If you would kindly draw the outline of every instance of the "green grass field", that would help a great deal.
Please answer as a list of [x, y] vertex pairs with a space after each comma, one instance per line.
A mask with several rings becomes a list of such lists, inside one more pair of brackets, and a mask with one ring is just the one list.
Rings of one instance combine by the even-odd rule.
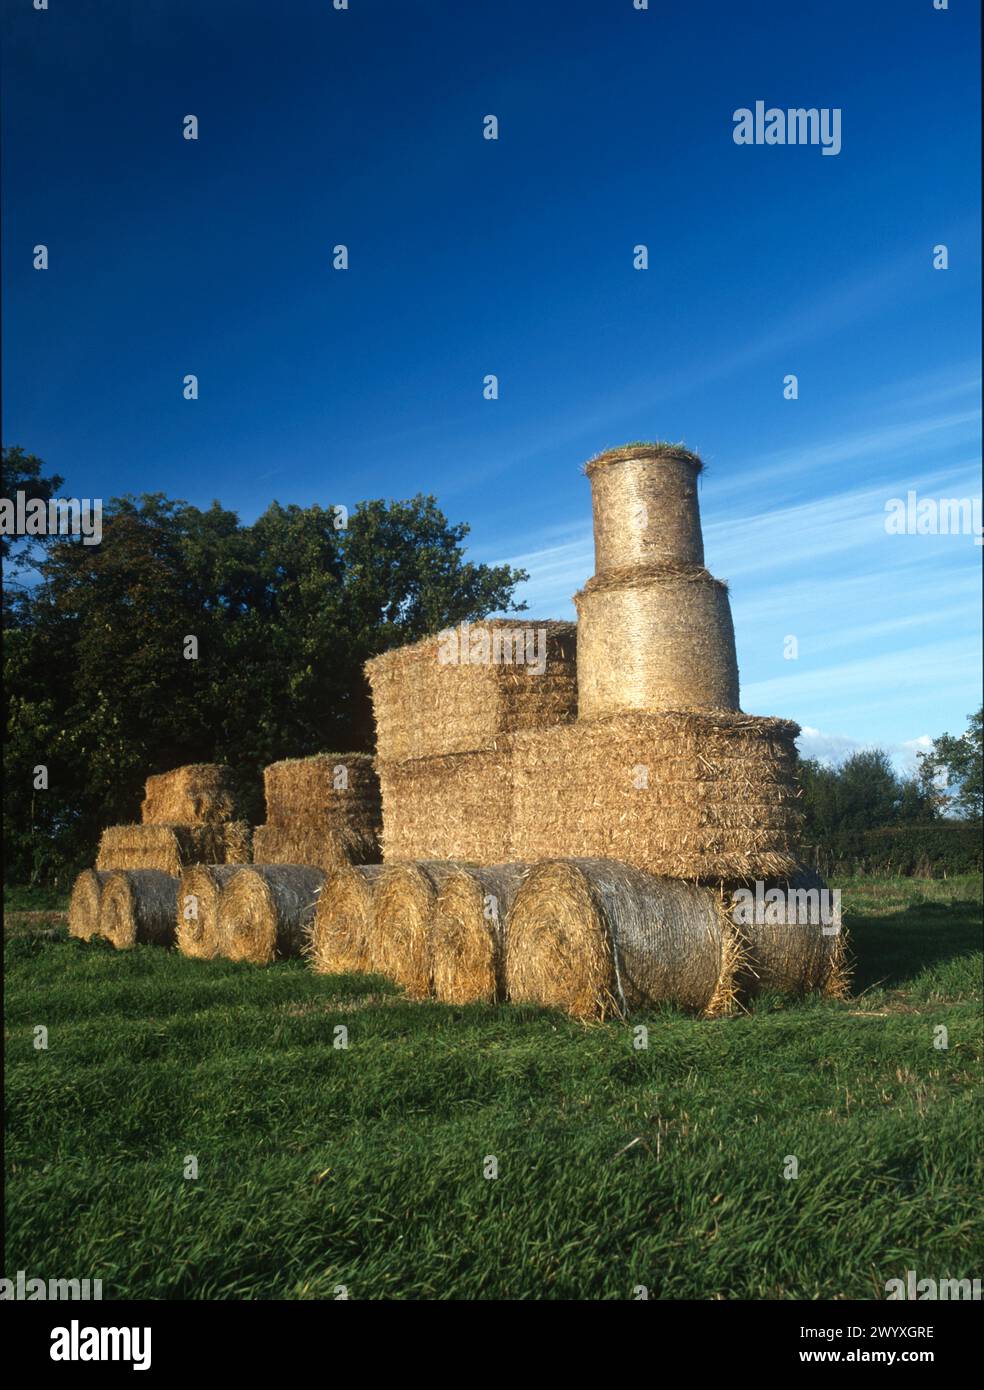
[[[332, 1298], [343, 1285], [351, 1298], [633, 1298], [639, 1285], [653, 1298], [878, 1299], [892, 1276], [978, 1277], [982, 1274], [977, 1111], [981, 1041], [981, 881], [854, 881], [841, 884], [856, 969], [853, 998], [840, 1002], [760, 1000], [749, 1015], [703, 1023], [666, 1011], [589, 1029], [537, 1008], [412, 1005], [379, 978], [315, 976], [293, 961], [262, 970], [228, 962], [200, 963], [150, 946], [126, 953], [69, 939], [55, 919], [11, 917], [6, 946], [7, 1276], [102, 1278], [105, 1298]], [[633, 1047], [638, 1023], [648, 1026], [648, 1049]], [[46, 1051], [34, 1046], [37, 1025], [48, 1029]], [[338, 1025], [348, 1029], [348, 1049], [334, 1046]], [[940, 1024], [948, 1030], [948, 1049], [933, 1046]], [[788, 1155], [798, 1160], [798, 1178], [784, 1178]], [[184, 1177], [188, 1155], [197, 1157], [198, 1178]], [[499, 1176], [484, 1176], [491, 1155]]]

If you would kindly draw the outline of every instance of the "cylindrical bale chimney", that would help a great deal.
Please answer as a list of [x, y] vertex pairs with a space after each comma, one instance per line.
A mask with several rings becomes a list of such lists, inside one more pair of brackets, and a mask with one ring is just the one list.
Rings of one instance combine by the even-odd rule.
[[575, 597], [579, 620], [577, 654], [579, 719], [592, 719], [629, 711], [738, 710], [739, 686], [733, 624], [726, 586], [703, 569], [703, 547], [695, 483], [702, 466], [698, 457], [678, 445], [623, 446], [593, 459], [585, 468], [592, 485], [597, 573]]
[[726, 586], [702, 570], [683, 573], [638, 569], [633, 578], [607, 581], [603, 575], [591, 580], [575, 598], [578, 615], [578, 718], [591, 719], [626, 711], [738, 710], [739, 691], [734, 632]]
[[658, 444], [625, 446], [605, 452], [589, 462], [584, 469], [592, 485], [596, 575], [631, 565], [667, 564], [701, 566], [704, 558], [697, 492], [697, 477], [703, 467], [699, 458], [681, 446]]

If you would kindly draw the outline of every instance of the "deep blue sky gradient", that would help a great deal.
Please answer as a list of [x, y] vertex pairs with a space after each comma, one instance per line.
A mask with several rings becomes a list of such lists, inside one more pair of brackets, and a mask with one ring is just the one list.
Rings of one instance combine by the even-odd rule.
[[[746, 709], [799, 719], [809, 752], [877, 740], [902, 758], [920, 737], [959, 728], [980, 699], [980, 548], [968, 537], [886, 537], [883, 503], [911, 487], [932, 496], [980, 496], [978, 5], [962, 0], [937, 13], [929, 0], [828, 0], [818, 3], [653, 0], [645, 13], [626, 0], [356, 1], [339, 13], [327, 1], [53, 0], [47, 13], [4, 0], [4, 439], [41, 455], [79, 497], [159, 490], [205, 505], [215, 496], [250, 520], [271, 501], [326, 504], [434, 492], [452, 519], [469, 521], [474, 558], [525, 563], [533, 616], [570, 615], [570, 595], [592, 572], [589, 489], [579, 465], [602, 448], [640, 437], [684, 440], [708, 461], [701, 492], [709, 568], [731, 582]], [[843, 108], [843, 151], [734, 145], [732, 111], [755, 103]], [[201, 399], [186, 403], [180, 386], [185, 372], [199, 375]], [[632, 246], [648, 243], [651, 270], [633, 271]], [[332, 270], [334, 243], [349, 245], [351, 270]], [[50, 246], [51, 270], [32, 270], [35, 243]], [[950, 270], [932, 270], [932, 247], [949, 245]], [[181, 138], [185, 113], [201, 120], [197, 144]], [[782, 399], [785, 373], [799, 375], [800, 400]], [[497, 373], [501, 399], [483, 400], [482, 378]], [[500, 119], [498, 142], [481, 138], [487, 112]], [[786, 635], [798, 636], [799, 660], [782, 658]]]

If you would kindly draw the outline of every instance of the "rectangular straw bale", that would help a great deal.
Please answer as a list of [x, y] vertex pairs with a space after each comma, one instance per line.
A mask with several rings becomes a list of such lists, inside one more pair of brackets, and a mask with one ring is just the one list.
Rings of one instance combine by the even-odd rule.
[[383, 860], [463, 860], [488, 866], [508, 862], [512, 803], [511, 755], [508, 738], [490, 750], [379, 764], [384, 816]]
[[289, 826], [267, 824], [256, 827], [253, 833], [253, 862], [259, 865], [299, 865], [317, 868], [325, 872], [346, 865], [379, 862], [379, 843], [375, 834], [367, 837], [350, 828], [319, 825], [299, 821]]
[[711, 715], [670, 713], [666, 714], [624, 714], [567, 727], [516, 734], [512, 740], [513, 799], [510, 858], [591, 857], [616, 859], [653, 874], [697, 880], [756, 877], [792, 871], [801, 819], [794, 776], [796, 724], [727, 713]]
[[[568, 622], [500, 619], [462, 625], [445, 633], [381, 655], [368, 662], [365, 669], [371, 686], [377, 734], [377, 756], [384, 763], [486, 749], [500, 736], [516, 730], [546, 727], [573, 720], [577, 714], [576, 625]], [[536, 669], [542, 656], [545, 669]]]
[[379, 784], [372, 758], [365, 753], [324, 753], [305, 758], [282, 760], [264, 769], [264, 783], [268, 826], [290, 828], [298, 825], [354, 831], [364, 839], [377, 840], [380, 826], [380, 797]]
[[180, 767], [168, 772], [150, 776], [146, 781], [144, 798], [141, 808], [141, 822], [150, 825], [176, 823], [194, 825], [234, 820], [237, 808], [229, 768], [218, 764], [194, 764]]
[[202, 863], [216, 864], [249, 862], [249, 827], [242, 822], [214, 823], [199, 825], [171, 824], [146, 824], [109, 827], [102, 832], [95, 868], [100, 871], [119, 870], [157, 870], [178, 877], [184, 867]]

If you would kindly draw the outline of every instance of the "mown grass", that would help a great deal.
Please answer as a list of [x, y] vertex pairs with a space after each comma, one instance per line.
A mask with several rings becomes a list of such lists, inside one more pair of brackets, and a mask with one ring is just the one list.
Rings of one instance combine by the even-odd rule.
[[[150, 947], [128, 953], [20, 928], [7, 942], [7, 1275], [103, 1278], [105, 1298], [332, 1298], [340, 1285], [354, 1298], [632, 1298], [638, 1285], [663, 1298], [875, 1298], [893, 1276], [971, 1277], [981, 1272], [975, 1113], [980, 1052], [980, 882], [846, 882], [844, 901], [857, 966], [855, 998], [841, 1002], [759, 1000], [749, 1015], [703, 1023], [666, 1011], [590, 1029], [536, 1008], [411, 1005], [381, 979], [314, 976], [296, 962], [261, 970], [227, 962], [201, 963]], [[648, 1026], [648, 1049], [634, 1047], [638, 1023]], [[38, 1024], [48, 1028], [47, 1050], [33, 1046]], [[183, 1176], [189, 1155], [198, 1158], [198, 1178]], [[798, 1178], [783, 1177], [790, 1155], [798, 1160]], [[948, 1049], [933, 1046], [941, 1025], [948, 1030]], [[339, 1025], [348, 1029], [348, 1049], [335, 1046]]]

